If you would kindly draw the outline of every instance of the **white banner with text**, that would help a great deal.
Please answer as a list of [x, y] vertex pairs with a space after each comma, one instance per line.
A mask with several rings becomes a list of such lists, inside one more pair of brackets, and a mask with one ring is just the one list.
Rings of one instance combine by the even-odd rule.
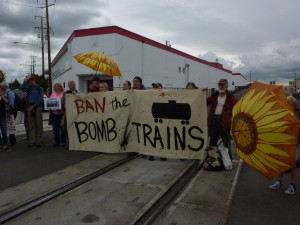
[[81, 94], [76, 95], [70, 94], [66, 94], [66, 106], [67, 126], [69, 138], [69, 149], [74, 150], [92, 151], [112, 153], [137, 152], [143, 154], [169, 158], [192, 159], [203, 159], [203, 153], [207, 143], [207, 116], [206, 93], [200, 90], [144, 90], [142, 91], [115, 91]]

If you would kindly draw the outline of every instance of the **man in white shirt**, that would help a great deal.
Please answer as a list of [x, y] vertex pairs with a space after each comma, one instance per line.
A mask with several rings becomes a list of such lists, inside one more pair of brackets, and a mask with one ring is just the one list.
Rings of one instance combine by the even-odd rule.
[[217, 143], [220, 136], [224, 145], [228, 150], [231, 160], [232, 158], [231, 150], [230, 135], [231, 120], [232, 114], [232, 110], [236, 102], [235, 97], [227, 90], [228, 86], [228, 81], [225, 79], [220, 79], [218, 83], [218, 91], [207, 97], [207, 104], [212, 106], [208, 118], [208, 123], [210, 138], [210, 146], [214, 146], [217, 147]]

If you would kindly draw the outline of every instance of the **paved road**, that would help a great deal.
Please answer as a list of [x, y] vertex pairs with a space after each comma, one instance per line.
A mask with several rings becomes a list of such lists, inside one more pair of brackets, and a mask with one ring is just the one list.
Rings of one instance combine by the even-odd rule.
[[[269, 190], [266, 186], [273, 183], [246, 165], [243, 165], [242, 169], [233, 198], [232, 204], [230, 208], [229, 216], [226, 224], [231, 225], [263, 225], [267, 224], [284, 225], [296, 225], [300, 224], [299, 220], [300, 204], [300, 192], [292, 196], [288, 196], [283, 193], [284, 189], [279, 191]], [[0, 152], [0, 190], [2, 190], [15, 185], [52, 172], [86, 159], [97, 155], [99, 153], [91, 152], [67, 151], [60, 147], [56, 148], [52, 148], [52, 140], [53, 136], [51, 131], [46, 131], [44, 137], [44, 144], [42, 148], [29, 148], [25, 147], [28, 142], [20, 140], [23, 136], [22, 125], [19, 125], [19, 134], [22, 135], [17, 137], [18, 143], [15, 147], [12, 147], [13, 151], [8, 153]], [[287, 188], [290, 178], [289, 174], [284, 176], [285, 188]], [[217, 178], [214, 185], [218, 186], [222, 185]], [[45, 129], [51, 129], [45, 122]], [[300, 187], [299, 177], [297, 181], [297, 186]]]
[[[284, 175], [284, 189], [278, 190], [271, 190], [267, 187], [275, 181], [269, 181], [269, 180], [245, 164], [244, 163], [240, 176], [228, 218], [227, 225], [300, 225], [300, 219], [299, 215], [300, 211], [300, 192], [297, 193], [291, 196], [283, 193], [288, 186], [290, 181], [290, 175]], [[300, 182], [298, 177], [297, 184], [298, 190], [300, 186]]]
[[55, 171], [65, 167], [76, 163], [88, 158], [98, 155], [100, 153], [92, 152], [72, 151], [68, 151], [61, 147], [52, 148], [53, 140], [53, 135], [50, 127], [45, 123], [44, 129], [49, 131], [44, 131], [43, 146], [40, 148], [36, 147], [28, 148], [28, 141], [21, 140], [24, 136], [24, 131], [23, 124], [17, 125], [18, 134], [17, 139], [17, 145], [11, 147], [12, 151], [10, 152], [0, 152], [0, 190], [19, 184], [32, 179]]

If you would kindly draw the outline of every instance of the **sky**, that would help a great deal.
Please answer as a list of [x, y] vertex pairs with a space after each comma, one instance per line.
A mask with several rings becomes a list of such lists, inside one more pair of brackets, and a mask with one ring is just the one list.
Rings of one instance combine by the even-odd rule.
[[[242, 0], [216, 0], [212, 1], [202, 0], [162, 0], [158, 1], [148, 0], [91, 0], [87, 1], [79, 0], [48, 0], [49, 8], [49, 19], [52, 32], [51, 39], [51, 56], [52, 60], [74, 30], [115, 25], [164, 44], [169, 41], [172, 47], [205, 60], [213, 62], [217, 59], [225, 68], [237, 73], [241, 73], [250, 81], [258, 80], [263, 82], [276, 81], [292, 81], [295, 77], [300, 79], [300, 31], [299, 23], [300, 1], [296, 0]], [[0, 0], [0, 68], [6, 75], [8, 83], [17, 79], [21, 81], [30, 70], [31, 60], [36, 60], [35, 72], [41, 75], [41, 41], [39, 37], [41, 22], [40, 16], [46, 17], [45, 0]], [[27, 44], [14, 44], [13, 42], [29, 43]], [[47, 54], [45, 60], [47, 64]]]

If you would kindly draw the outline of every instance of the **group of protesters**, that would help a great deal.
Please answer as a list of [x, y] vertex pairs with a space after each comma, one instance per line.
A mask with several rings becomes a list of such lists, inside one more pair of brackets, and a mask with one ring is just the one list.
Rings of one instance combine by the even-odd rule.
[[[34, 77], [30, 75], [25, 77], [20, 89], [25, 93], [23, 100], [24, 112], [24, 124], [26, 132], [26, 136], [22, 139], [29, 140], [28, 148], [35, 146], [42, 147], [43, 126], [44, 89], [37, 84]], [[221, 79], [218, 83], [219, 90], [212, 95], [207, 97], [207, 101], [208, 105], [212, 105], [208, 120], [208, 125], [214, 129], [210, 129], [210, 146], [217, 146], [219, 135], [222, 139], [225, 147], [229, 148], [229, 153], [231, 157], [230, 136], [229, 131], [230, 127], [231, 111], [236, 101], [233, 95], [227, 91], [228, 83], [226, 79]], [[72, 79], [68, 83], [69, 90], [65, 92], [63, 86], [59, 83], [54, 83], [54, 91], [49, 98], [61, 98], [61, 108], [56, 110], [50, 110], [49, 123], [53, 128], [54, 142], [53, 147], [62, 146], [68, 149], [67, 130], [65, 124], [65, 94], [71, 93], [75, 94], [77, 93], [76, 84]], [[0, 127], [2, 135], [1, 142], [1, 150], [9, 151], [7, 137], [7, 121], [10, 121], [12, 111], [14, 103], [14, 93], [8, 89], [8, 84], [2, 83], [0, 90], [1, 103], [0, 120]], [[102, 81], [99, 77], [95, 77], [90, 84], [88, 88], [88, 92], [104, 92], [109, 90], [107, 83]], [[131, 84], [131, 82], [127, 80], [123, 83], [123, 90], [145, 90], [141, 76], [135, 76]], [[186, 89], [195, 89], [199, 88], [193, 82], [189, 82], [186, 86]], [[153, 89], [162, 89], [163, 87], [161, 83], [157, 82], [152, 84]], [[150, 156], [148, 160], [154, 160], [154, 157]], [[166, 160], [165, 158], [161, 158], [162, 160]], [[15, 144], [15, 139], [13, 144]]]
[[[231, 124], [232, 110], [236, 102], [234, 95], [228, 91], [228, 81], [225, 79], [220, 79], [218, 83], [218, 90], [206, 98], [207, 104], [211, 106], [208, 118], [209, 137], [209, 146], [216, 146], [220, 137], [224, 145], [228, 150], [230, 159], [232, 159], [230, 128]], [[25, 94], [23, 99], [24, 113], [24, 122], [26, 133], [25, 139], [29, 141], [28, 147], [42, 147], [43, 125], [44, 90], [36, 82], [33, 76], [29, 75], [24, 80], [21, 89]], [[50, 110], [49, 122], [53, 128], [54, 141], [53, 146], [55, 147], [62, 146], [68, 149], [68, 143], [65, 114], [65, 94], [72, 93], [77, 94], [76, 84], [72, 79], [68, 83], [69, 90], [65, 92], [63, 86], [59, 83], [54, 83], [54, 92], [48, 97], [61, 99], [61, 108], [54, 110]], [[0, 84], [0, 128], [2, 136], [0, 136], [0, 151], [11, 151], [8, 146], [16, 144], [16, 139], [13, 132], [7, 133], [10, 125], [14, 125], [13, 121], [14, 93], [9, 89], [7, 84], [4, 82]], [[101, 81], [100, 77], [95, 77], [90, 84], [88, 88], [88, 92], [105, 92], [109, 90], [108, 83]], [[132, 82], [126, 80], [123, 84], [123, 90], [145, 90], [141, 77], [135, 76]], [[289, 188], [285, 193], [289, 194], [293, 194], [297, 192], [295, 183], [296, 175], [296, 169], [291, 170], [292, 178], [292, 183]], [[282, 187], [282, 174], [275, 183], [269, 186], [270, 189], [278, 189]], [[189, 90], [198, 89], [194, 82], [189, 82], [185, 87]], [[162, 83], [152, 83], [152, 88], [156, 90], [163, 89]], [[295, 106], [295, 99], [288, 98], [292, 106]], [[152, 155], [147, 158], [153, 162], [154, 158]], [[204, 92], [208, 88], [202, 88]], [[145, 159], [148, 156], [142, 155]], [[167, 160], [165, 157], [160, 160]]]

